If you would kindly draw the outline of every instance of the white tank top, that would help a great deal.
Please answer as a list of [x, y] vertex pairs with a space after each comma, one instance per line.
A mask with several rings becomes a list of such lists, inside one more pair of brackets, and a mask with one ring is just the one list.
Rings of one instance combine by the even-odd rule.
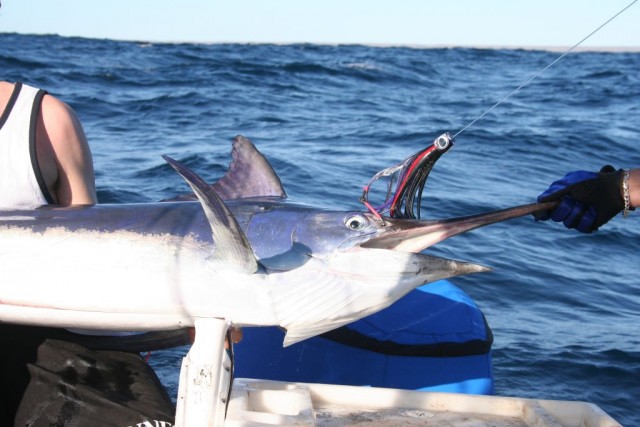
[[36, 128], [37, 119], [42, 99], [46, 92], [20, 83], [16, 83], [14, 90], [4, 111], [0, 117], [0, 208], [10, 208], [14, 207], [25, 208], [41, 206], [54, 202], [47, 188], [38, 165], [35, 142]]

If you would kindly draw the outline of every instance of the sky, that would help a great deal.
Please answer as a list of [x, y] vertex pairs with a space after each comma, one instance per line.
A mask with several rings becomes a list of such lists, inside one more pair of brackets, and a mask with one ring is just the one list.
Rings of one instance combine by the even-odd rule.
[[[634, 0], [449, 0], [181, 0], [177, 1], [157, 0], [0, 0], [0, 32], [10, 32], [158, 42], [318, 43], [323, 44], [369, 44], [427, 46], [568, 47], [574, 45]], [[623, 47], [640, 48], [640, 2], [637, 2], [586, 41], [583, 47]]]

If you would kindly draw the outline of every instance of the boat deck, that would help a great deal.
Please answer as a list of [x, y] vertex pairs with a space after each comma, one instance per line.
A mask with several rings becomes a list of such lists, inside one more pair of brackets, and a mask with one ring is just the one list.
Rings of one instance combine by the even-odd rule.
[[235, 379], [224, 426], [320, 426], [327, 427], [350, 426], [441, 426], [474, 427], [620, 427], [622, 426], [595, 405], [584, 402], [545, 400], [391, 389], [320, 384], [290, 383], [261, 380]]

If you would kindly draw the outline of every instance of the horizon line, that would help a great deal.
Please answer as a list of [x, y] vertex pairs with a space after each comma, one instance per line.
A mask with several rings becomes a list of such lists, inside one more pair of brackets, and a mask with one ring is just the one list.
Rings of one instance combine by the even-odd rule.
[[[25, 33], [0, 31], [0, 34], [12, 34], [24, 36], [53, 36], [65, 38], [79, 38], [91, 40], [104, 40], [133, 43], [168, 44], [197, 44], [210, 45], [231, 44], [254, 45], [305, 45], [332, 46], [358, 46], [388, 48], [393, 47], [398, 47], [420, 49], [453, 49], [457, 48], [468, 49], [509, 50], [538, 50], [558, 52], [570, 49], [570, 45], [543, 45], [511, 44], [507, 43], [501, 44], [469, 44], [443, 43], [425, 44], [421, 43], [351, 42], [287, 41], [244, 41], [240, 40], [234, 41], [205, 41], [171, 40], [166, 41], [160, 40], [130, 39], [124, 39], [94, 36], [63, 35], [56, 33]], [[640, 52], [640, 46], [631, 46], [623, 45], [613, 46], [586, 45], [574, 47], [573, 51], [588, 52], [600, 52], [631, 53]]]

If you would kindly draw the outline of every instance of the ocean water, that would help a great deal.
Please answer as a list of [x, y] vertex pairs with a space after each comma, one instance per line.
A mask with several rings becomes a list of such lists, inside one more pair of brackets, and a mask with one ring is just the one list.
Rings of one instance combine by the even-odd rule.
[[[360, 208], [361, 187], [378, 171], [418, 151], [446, 130], [455, 133], [557, 57], [559, 52], [479, 49], [429, 49], [357, 46], [202, 44], [157, 44], [9, 34], [0, 34], [0, 78], [41, 87], [70, 104], [80, 117], [93, 152], [100, 203], [150, 202], [188, 191], [183, 182], [161, 159], [162, 153], [177, 158], [212, 182], [223, 174], [230, 160], [230, 139], [240, 133], [250, 138], [271, 161], [291, 199], [319, 206], [345, 209]], [[592, 401], [626, 426], [640, 425], [640, 212], [625, 219], [617, 217], [595, 234], [584, 235], [554, 223], [536, 223], [530, 216], [478, 229], [439, 244], [428, 253], [476, 262], [493, 267], [491, 273], [451, 279], [471, 296], [483, 310], [496, 338], [493, 349], [496, 395]], [[574, 169], [596, 170], [608, 163], [618, 167], [640, 167], [640, 53], [583, 52], [570, 54], [458, 136], [455, 145], [436, 165], [424, 190], [423, 218], [440, 218], [460, 216], [532, 202], [554, 180]], [[173, 395], [184, 348], [154, 354], [150, 358]]]

